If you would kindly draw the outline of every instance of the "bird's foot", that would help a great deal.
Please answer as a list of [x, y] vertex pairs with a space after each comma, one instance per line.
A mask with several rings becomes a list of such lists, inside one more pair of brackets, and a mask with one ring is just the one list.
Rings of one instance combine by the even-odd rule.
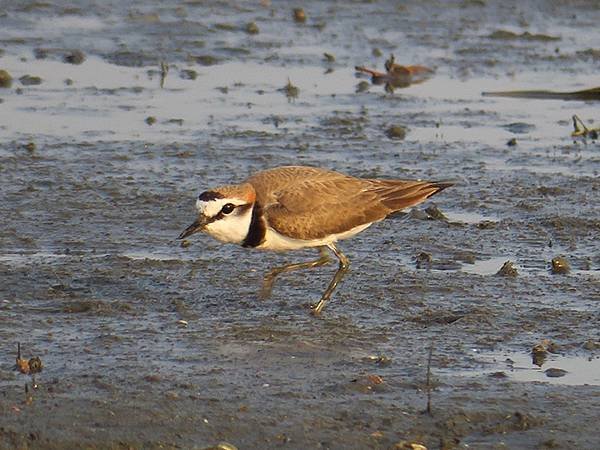
[[319, 302], [312, 304], [310, 304], [310, 313], [314, 316], [320, 316], [322, 310], [325, 305], [325, 300], [324, 302], [322, 298]]

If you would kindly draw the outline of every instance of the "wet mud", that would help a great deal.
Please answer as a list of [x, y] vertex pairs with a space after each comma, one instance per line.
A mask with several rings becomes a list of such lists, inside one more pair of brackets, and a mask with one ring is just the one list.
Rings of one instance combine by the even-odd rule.
[[[600, 321], [600, 144], [588, 134], [572, 136], [574, 114], [591, 130], [598, 128], [598, 102], [576, 99], [526, 99], [481, 96], [482, 92], [529, 90], [576, 92], [598, 87], [600, 13], [595, 2], [302, 2], [22, 2], [0, 2], [0, 444], [0, 448], [209, 448], [225, 442], [238, 448], [401, 448], [418, 443], [430, 448], [598, 448]], [[268, 301], [259, 298], [262, 277], [271, 267], [315, 258], [313, 251], [271, 255], [223, 245], [199, 235], [182, 248], [176, 238], [193, 217], [195, 196], [207, 187], [243, 179], [253, 171], [286, 164], [314, 165], [366, 177], [449, 179], [457, 183], [416, 210], [392, 217], [340, 245], [351, 261], [350, 270], [319, 319], [309, 314], [308, 305], [319, 298], [336, 269], [334, 265], [280, 276]], [[436, 70], [426, 81], [388, 90], [354, 74], [356, 65], [382, 70], [391, 53], [399, 65], [422, 65]]]

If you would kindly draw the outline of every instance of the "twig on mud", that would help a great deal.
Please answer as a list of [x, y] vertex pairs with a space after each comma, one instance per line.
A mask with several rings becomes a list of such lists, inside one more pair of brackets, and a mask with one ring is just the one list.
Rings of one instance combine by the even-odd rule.
[[163, 61], [161, 61], [160, 66], [161, 71], [160, 72], [160, 89], [164, 88], [166, 78], [169, 70], [169, 66]]
[[432, 416], [431, 405], [431, 394], [432, 390], [431, 375], [431, 365], [434, 346], [435, 342], [435, 338], [432, 338], [431, 345], [429, 350], [427, 366], [426, 390], [427, 394], [427, 402], [426, 411], [425, 411], [428, 415]]
[[21, 372], [21, 373], [26, 374], [30, 373], [30, 371], [28, 361], [21, 358], [21, 351], [20, 342], [17, 342], [17, 351], [16, 364], [15, 368]]

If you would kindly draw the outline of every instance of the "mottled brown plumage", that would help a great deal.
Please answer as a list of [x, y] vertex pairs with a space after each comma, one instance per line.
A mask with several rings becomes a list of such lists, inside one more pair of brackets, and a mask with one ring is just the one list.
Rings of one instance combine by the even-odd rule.
[[382, 220], [390, 214], [420, 203], [451, 184], [419, 181], [366, 179], [353, 177], [336, 172], [316, 168], [297, 166], [289, 166], [263, 171], [245, 180], [255, 189], [257, 201], [263, 206], [264, 215], [268, 225], [278, 232], [289, 237], [306, 240], [321, 239], [329, 235], [342, 233], [358, 226]]

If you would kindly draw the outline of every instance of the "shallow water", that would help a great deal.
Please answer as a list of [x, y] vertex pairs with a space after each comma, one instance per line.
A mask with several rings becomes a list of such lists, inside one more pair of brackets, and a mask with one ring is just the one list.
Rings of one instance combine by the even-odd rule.
[[[563, 385], [600, 385], [600, 358], [592, 356], [572, 356], [550, 355], [541, 367], [533, 363], [530, 354], [511, 352], [500, 352], [490, 353], [482, 352], [475, 357], [484, 366], [484, 370], [465, 371], [462, 375], [480, 376], [484, 374], [493, 374], [497, 376], [499, 370], [510, 379], [520, 382], [540, 382]], [[566, 371], [560, 376], [547, 375], [552, 373], [547, 369], [558, 369]]]
[[[598, 86], [599, 11], [596, 2], [532, 2], [526, 4], [491, 2], [304, 2], [308, 22], [294, 24], [290, 2], [92, 2], [0, 2], [0, 67], [13, 75], [12, 87], [0, 89], [0, 295], [0, 397], [1, 448], [207, 447], [223, 440], [247, 448], [387, 448], [404, 439], [447, 448], [594, 448], [600, 437], [588, 424], [597, 419], [600, 279], [599, 143], [571, 136], [574, 113], [592, 127], [598, 126], [598, 102], [483, 97], [482, 91], [533, 89], [568, 91]], [[352, 266], [319, 320], [309, 315], [307, 306], [319, 298], [335, 270], [335, 265], [281, 276], [269, 301], [257, 298], [263, 275], [272, 266], [313, 258], [314, 252], [267, 254], [219, 244], [205, 236], [195, 236], [187, 249], [174, 239], [193, 220], [195, 195], [212, 185], [237, 181], [258, 170], [285, 164], [315, 165], [365, 177], [447, 179], [457, 183], [419, 208], [421, 213], [389, 218], [341, 245]], [[424, 64], [437, 69], [432, 79], [389, 93], [354, 73], [356, 64], [380, 69], [391, 52], [402, 64]], [[24, 357], [39, 356], [45, 365], [34, 390], [31, 378], [13, 370], [17, 342], [21, 342]], [[562, 348], [540, 369], [531, 366], [530, 349], [545, 338]], [[566, 276], [549, 272], [551, 259], [565, 255], [572, 269]], [[76, 48], [87, 55], [82, 65], [66, 64], [62, 58]], [[393, 124], [408, 129], [404, 140], [390, 139], [385, 132]], [[506, 260], [515, 262], [517, 277], [495, 275]], [[423, 210], [434, 203], [448, 220], [431, 220]], [[42, 77], [39, 85], [24, 85], [17, 79], [26, 74]], [[297, 98], [285, 95], [287, 81], [300, 89]], [[552, 379], [544, 371], [552, 366], [568, 372]], [[260, 28], [255, 36], [244, 31], [251, 20]], [[170, 66], [161, 89], [160, 62]], [[430, 255], [430, 264], [417, 267], [417, 256]], [[430, 390], [432, 415], [422, 414]], [[431, 383], [427, 386], [429, 350], [431, 346]]]

